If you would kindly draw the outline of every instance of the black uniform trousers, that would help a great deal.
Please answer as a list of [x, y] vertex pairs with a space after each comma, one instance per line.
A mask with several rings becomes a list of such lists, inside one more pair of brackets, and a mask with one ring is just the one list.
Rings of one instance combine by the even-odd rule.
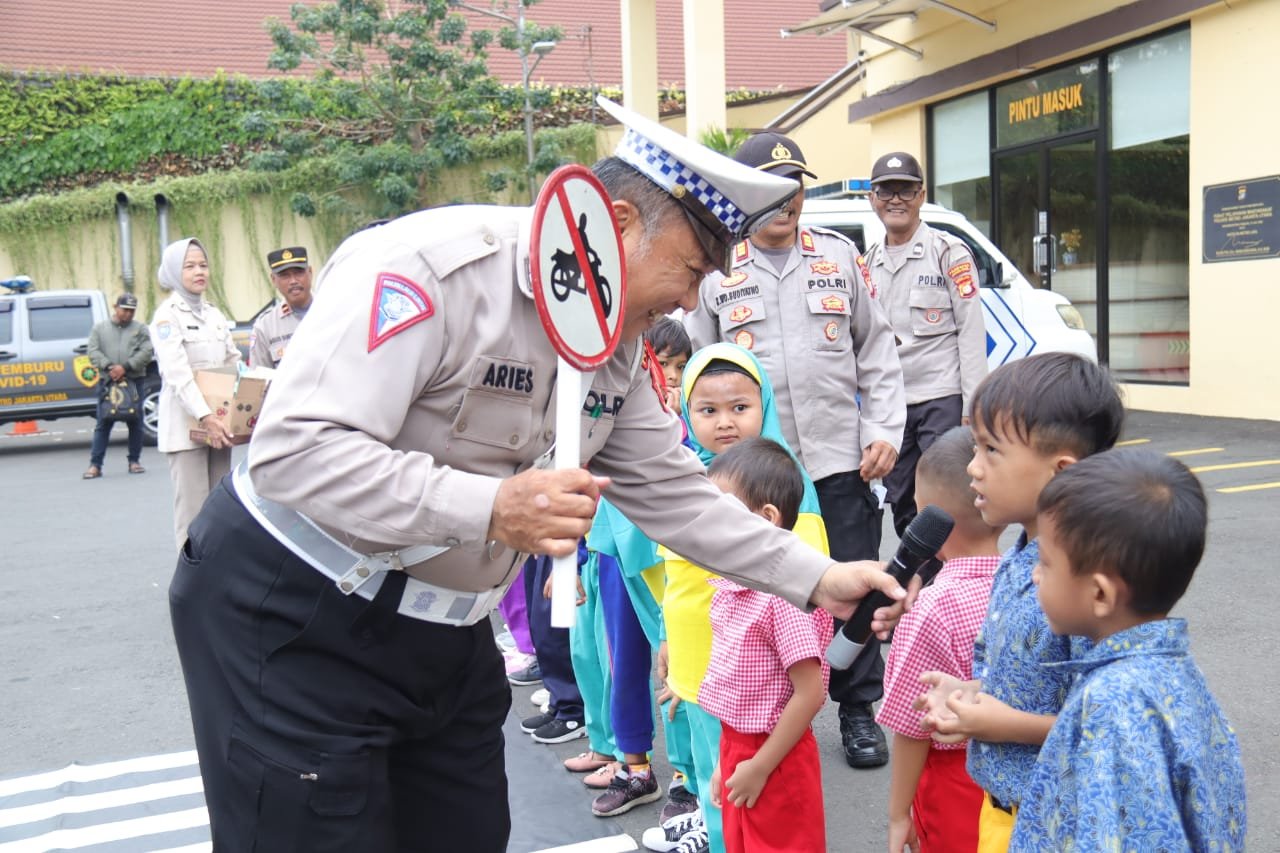
[[[827, 533], [832, 558], [838, 561], [878, 560], [882, 533], [882, 512], [874, 495], [858, 470], [830, 475], [814, 483]], [[828, 695], [841, 706], [876, 701], [883, 695], [884, 662], [881, 655], [880, 642], [873, 634], [848, 670], [831, 670]], [[837, 632], [844, 621], [836, 619]]]
[[915, 495], [915, 473], [920, 458], [936, 439], [953, 427], [961, 425], [963, 406], [962, 396], [958, 394], [907, 405], [905, 429], [901, 450], [894, 468], [883, 480], [887, 493], [886, 499], [892, 506], [895, 530], [900, 538], [917, 513]]
[[228, 476], [213, 491], [193, 523], [170, 588], [171, 615], [189, 699], [215, 852], [222, 853], [289, 853], [427, 851], [505, 852], [510, 830], [502, 725], [512, 701], [489, 621], [461, 628], [416, 620], [396, 612], [407, 577], [390, 572], [374, 600], [340, 593], [334, 583], [280, 545], [240, 505]]

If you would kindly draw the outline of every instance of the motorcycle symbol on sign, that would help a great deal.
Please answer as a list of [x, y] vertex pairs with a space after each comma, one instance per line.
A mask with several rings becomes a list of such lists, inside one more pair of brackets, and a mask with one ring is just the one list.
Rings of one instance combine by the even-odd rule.
[[[577, 255], [572, 251], [566, 252], [558, 249], [551, 255], [552, 267], [550, 279], [552, 295], [560, 302], [566, 301], [571, 290], [586, 295], [586, 288], [582, 281], [582, 271]], [[588, 257], [591, 271], [603, 311], [608, 316], [611, 312], [611, 289], [609, 281], [600, 274], [601, 261], [596, 251], [590, 246], [586, 229], [587, 216], [584, 212], [580, 215], [577, 229], [584, 249]]]

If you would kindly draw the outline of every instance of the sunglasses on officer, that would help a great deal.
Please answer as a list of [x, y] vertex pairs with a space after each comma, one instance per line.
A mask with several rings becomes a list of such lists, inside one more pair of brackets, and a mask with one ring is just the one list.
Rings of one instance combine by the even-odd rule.
[[924, 191], [922, 187], [905, 187], [897, 189], [892, 189], [886, 186], [878, 186], [873, 188], [872, 192], [877, 199], [881, 201], [891, 201], [896, 195], [902, 202], [911, 202]]

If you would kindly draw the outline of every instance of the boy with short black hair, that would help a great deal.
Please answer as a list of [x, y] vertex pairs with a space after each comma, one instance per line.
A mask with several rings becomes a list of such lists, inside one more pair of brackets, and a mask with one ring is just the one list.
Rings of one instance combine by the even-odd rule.
[[1041, 491], [1056, 475], [1082, 458], [1111, 448], [1118, 438], [1123, 420], [1123, 405], [1107, 370], [1081, 357], [1064, 353], [1046, 353], [1007, 363], [989, 374], [974, 393], [972, 404], [974, 456], [968, 467], [979, 511], [989, 525], [1023, 524], [1024, 532], [1003, 558], [992, 585], [987, 615], [974, 645], [973, 681], [964, 682], [940, 672], [925, 673], [920, 680], [933, 689], [918, 701], [927, 712], [921, 724], [934, 730], [935, 739], [955, 742], [969, 737], [967, 772], [986, 793], [979, 820], [979, 851], [1005, 850], [1039, 750], [1070, 687], [1071, 674], [1050, 665], [1072, 659], [1072, 640], [1052, 634], [1037, 600], [1031, 574], [1039, 558], [1035, 507]]
[[644, 339], [652, 349], [658, 365], [663, 373], [667, 390], [666, 404], [671, 411], [679, 412], [681, 380], [684, 369], [692, 354], [692, 345], [689, 336], [680, 322], [668, 317], [657, 323], [644, 333]]
[[1205, 494], [1196, 477], [1179, 461], [1146, 450], [1118, 449], [1081, 461], [1048, 484], [1037, 501], [1041, 557], [1033, 575], [1042, 608], [1054, 633], [1084, 636], [1095, 644], [1079, 657], [1055, 667], [1077, 678], [1041, 751], [1017, 817], [1010, 850], [1244, 850], [1246, 827], [1245, 789], [1239, 746], [1234, 732], [1189, 653], [1186, 621], [1166, 616], [1186, 590], [1204, 551], [1207, 517]]
[[[783, 599], [716, 577], [708, 582], [716, 589], [711, 603], [712, 650], [707, 672], [697, 697], [701, 707], [721, 721], [719, 760], [710, 785], [712, 803], [720, 808], [726, 853], [785, 851], [789, 853], [823, 853], [827, 850], [819, 754], [810, 724], [824, 703], [830, 671], [824, 652], [834, 633], [831, 615], [820, 609], [805, 613]], [[776, 526], [793, 530], [801, 511], [807, 485], [798, 463], [786, 448], [769, 438], [755, 437], [740, 440], [713, 459], [707, 472], [714, 483]]]
[[940, 671], [965, 681], [972, 677], [974, 640], [985, 618], [994, 575], [1000, 562], [999, 538], [1005, 527], [988, 525], [974, 505], [974, 495], [966, 468], [973, 456], [973, 434], [968, 426], [957, 426], [940, 435], [924, 452], [916, 467], [913, 494], [920, 510], [931, 504], [949, 513], [955, 525], [938, 554], [946, 563], [897, 625], [886, 664], [885, 697], [876, 720], [893, 733], [889, 811], [889, 850], [899, 853], [907, 846], [919, 853], [971, 853], [976, 848], [983, 793], [966, 773], [964, 744], [935, 743], [920, 723], [922, 714], [912, 707], [920, 692], [920, 676], [926, 671]]

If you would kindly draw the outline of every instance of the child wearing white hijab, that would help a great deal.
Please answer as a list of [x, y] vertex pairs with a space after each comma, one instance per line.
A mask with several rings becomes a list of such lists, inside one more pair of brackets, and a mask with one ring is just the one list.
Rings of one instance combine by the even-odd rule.
[[[209, 265], [203, 246], [193, 237], [172, 242], [163, 252], [158, 274], [160, 287], [173, 292], [157, 309], [149, 327], [163, 384], [159, 400], [158, 449], [166, 457], [173, 482], [175, 499], [174, 532], [179, 551], [187, 538], [187, 527], [218, 480], [230, 470], [231, 447], [229, 431], [215, 418], [194, 381], [195, 370], [235, 366], [242, 358], [231, 336], [232, 325], [218, 308], [203, 299], [209, 283]], [[204, 444], [190, 439], [189, 431], [196, 428], [203, 429], [208, 437]]]

